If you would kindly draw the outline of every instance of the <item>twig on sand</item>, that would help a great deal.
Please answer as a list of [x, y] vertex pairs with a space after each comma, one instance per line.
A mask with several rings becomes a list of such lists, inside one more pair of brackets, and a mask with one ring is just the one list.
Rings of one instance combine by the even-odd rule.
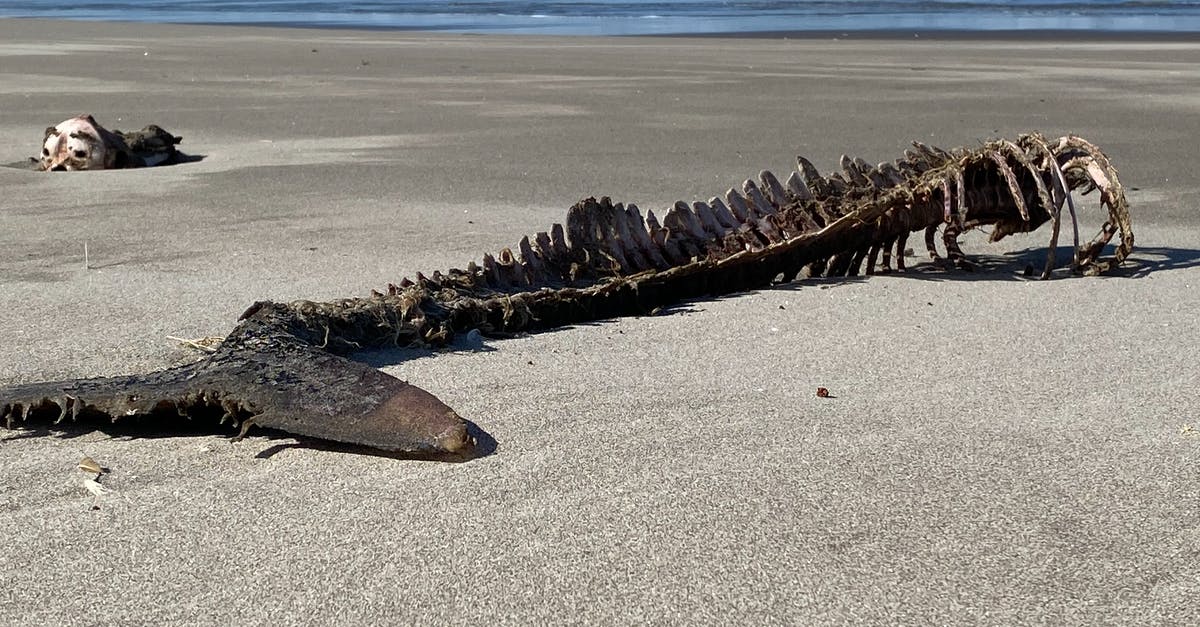
[[225, 338], [217, 336], [212, 336], [190, 339], [167, 335], [167, 339], [177, 341], [184, 345], [197, 350], [208, 353], [213, 353]]

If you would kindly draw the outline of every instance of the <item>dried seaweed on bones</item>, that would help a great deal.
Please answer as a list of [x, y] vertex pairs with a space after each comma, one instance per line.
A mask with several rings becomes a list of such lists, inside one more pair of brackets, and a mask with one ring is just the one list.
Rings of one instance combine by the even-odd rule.
[[[934, 258], [936, 229], [944, 225], [943, 242], [952, 261], [966, 263], [956, 237], [966, 229], [990, 226], [993, 240], [1051, 223], [1052, 231], [1043, 278], [1050, 277], [1065, 205], [1075, 238], [1072, 269], [1081, 274], [1099, 274], [1119, 265], [1132, 251], [1133, 237], [1123, 188], [1106, 154], [1084, 139], [1070, 135], [1051, 141], [1035, 133], [1017, 139], [992, 141], [975, 148], [946, 151], [917, 143], [895, 162], [871, 166], [861, 159], [841, 158], [842, 171], [823, 176], [801, 156], [796, 171], [781, 183], [770, 171], [706, 202], [678, 203], [661, 217], [605, 198], [582, 200], [569, 210], [566, 223], [521, 240], [515, 254], [509, 248], [459, 269], [404, 280], [370, 296], [329, 302], [254, 303], [215, 352], [196, 364], [140, 375], [0, 387], [0, 423], [12, 429], [37, 421], [54, 422], [84, 418], [178, 421], [207, 417], [246, 428], [257, 425], [298, 435], [401, 452], [472, 456], [476, 443], [462, 418], [432, 394], [343, 356], [370, 347], [446, 345], [457, 334], [477, 329], [488, 336], [502, 336], [579, 322], [642, 313], [687, 299], [744, 291], [806, 276], [844, 276], [903, 268], [903, 250], [909, 233], [924, 231]], [[1096, 190], [1109, 216], [1095, 239], [1080, 244], [1072, 189]], [[1113, 257], [1100, 257], [1105, 247], [1117, 233], [1121, 234]]]

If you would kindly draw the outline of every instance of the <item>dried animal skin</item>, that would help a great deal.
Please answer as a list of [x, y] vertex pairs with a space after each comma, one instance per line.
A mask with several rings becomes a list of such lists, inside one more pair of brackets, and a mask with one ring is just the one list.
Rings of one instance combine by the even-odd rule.
[[[678, 202], [662, 216], [603, 198], [587, 198], [568, 210], [566, 223], [521, 240], [515, 253], [508, 248], [458, 269], [405, 279], [367, 297], [326, 302], [254, 303], [213, 353], [197, 363], [143, 375], [0, 387], [0, 421], [12, 428], [33, 420], [63, 420], [91, 416], [116, 421], [131, 417], [165, 421], [211, 417], [246, 428], [257, 425], [299, 435], [408, 453], [471, 457], [477, 445], [464, 420], [433, 395], [342, 355], [374, 346], [443, 346], [458, 334], [477, 332], [495, 337], [618, 316], [651, 313], [682, 300], [744, 291], [806, 276], [845, 276], [889, 270], [892, 258], [900, 271], [909, 233], [924, 232], [932, 256], [937, 257], [934, 240], [939, 227], [950, 260], [969, 265], [956, 240], [964, 230], [991, 226], [993, 240], [1051, 223], [1052, 233], [1043, 279], [1051, 275], [1064, 205], [1068, 208], [1076, 241], [1072, 269], [1079, 274], [1098, 274], [1119, 265], [1130, 253], [1134, 242], [1124, 190], [1107, 156], [1085, 139], [1069, 135], [1055, 140], [1031, 134], [970, 149], [942, 150], [918, 143], [893, 163], [873, 166], [860, 159], [842, 158], [842, 172], [824, 177], [803, 157], [786, 185], [768, 171], [708, 202]], [[1080, 244], [1071, 190], [1096, 188], [1109, 217], [1092, 241]], [[1104, 247], [1119, 233], [1114, 257], [1101, 258]]]

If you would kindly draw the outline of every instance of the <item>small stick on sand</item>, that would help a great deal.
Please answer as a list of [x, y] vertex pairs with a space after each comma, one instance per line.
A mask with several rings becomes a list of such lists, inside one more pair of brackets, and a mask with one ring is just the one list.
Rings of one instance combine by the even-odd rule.
[[212, 336], [193, 339], [182, 338], [168, 335], [167, 339], [177, 341], [184, 345], [197, 350], [208, 353], [214, 353], [224, 338], [220, 337]]

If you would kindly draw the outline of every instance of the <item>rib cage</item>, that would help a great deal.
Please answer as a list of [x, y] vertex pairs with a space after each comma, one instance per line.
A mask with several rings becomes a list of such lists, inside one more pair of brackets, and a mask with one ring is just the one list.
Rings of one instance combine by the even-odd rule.
[[[862, 256], [912, 232], [951, 222], [969, 228], [995, 226], [994, 240], [1056, 220], [1067, 194], [1057, 182], [1060, 170], [1069, 188], [1099, 187], [1111, 219], [1097, 240], [1082, 249], [1075, 265], [1080, 272], [1101, 273], [1124, 260], [1133, 246], [1124, 194], [1106, 157], [1089, 143], [1074, 137], [1062, 137], [1052, 149], [1043, 137], [1033, 134], [1022, 136], [1018, 143], [1000, 140], [976, 149], [947, 152], [918, 143], [898, 161], [871, 166], [861, 159], [840, 158], [843, 171], [823, 177], [801, 156], [799, 170], [788, 177], [786, 188], [770, 170], [719, 197], [691, 203], [676, 202], [660, 223], [651, 210], [643, 220], [640, 208], [603, 199], [582, 201], [568, 211], [566, 231], [559, 225], [518, 243], [518, 254], [504, 248], [497, 257], [485, 254], [481, 264], [400, 283], [402, 288], [417, 284], [439, 289], [447, 284], [464, 291], [520, 292], [530, 288], [554, 287], [679, 267], [702, 260], [715, 261], [746, 251], [755, 251], [815, 232], [852, 213], [872, 214], [836, 254]], [[1117, 229], [1125, 233], [1114, 258], [1102, 261], [1097, 256]], [[817, 275], [833, 276], [858, 274], [863, 263], [833, 264]]]
[[[211, 416], [248, 426], [255, 424], [297, 434], [397, 451], [470, 454], [475, 444], [461, 419], [432, 395], [364, 365], [336, 356], [371, 347], [447, 344], [456, 334], [475, 329], [496, 336], [649, 311], [686, 299], [755, 289], [802, 276], [845, 276], [902, 266], [908, 234], [923, 230], [932, 257], [939, 258], [933, 242], [939, 226], [951, 261], [966, 264], [956, 238], [966, 229], [991, 226], [993, 241], [1050, 222], [1053, 228], [1043, 278], [1051, 276], [1064, 205], [1072, 220], [1075, 253], [1071, 268], [1081, 274], [1098, 274], [1119, 265], [1132, 252], [1133, 238], [1124, 190], [1107, 156], [1086, 140], [1072, 135], [1051, 141], [1035, 133], [946, 152], [917, 142], [896, 161], [876, 165], [842, 155], [839, 171], [823, 176], [802, 156], [783, 184], [769, 170], [709, 201], [678, 202], [662, 216], [603, 198], [582, 200], [569, 210], [565, 224], [520, 240], [516, 253], [507, 248], [461, 268], [403, 280], [369, 297], [328, 302], [254, 303], [215, 353], [199, 363], [145, 375], [0, 387], [0, 419], [10, 428], [38, 419], [58, 421], [90, 416], [114, 421], [128, 417]], [[1072, 189], [1096, 190], [1108, 216], [1098, 235], [1081, 246]], [[1121, 235], [1113, 257], [1099, 255], [1117, 233]]]

